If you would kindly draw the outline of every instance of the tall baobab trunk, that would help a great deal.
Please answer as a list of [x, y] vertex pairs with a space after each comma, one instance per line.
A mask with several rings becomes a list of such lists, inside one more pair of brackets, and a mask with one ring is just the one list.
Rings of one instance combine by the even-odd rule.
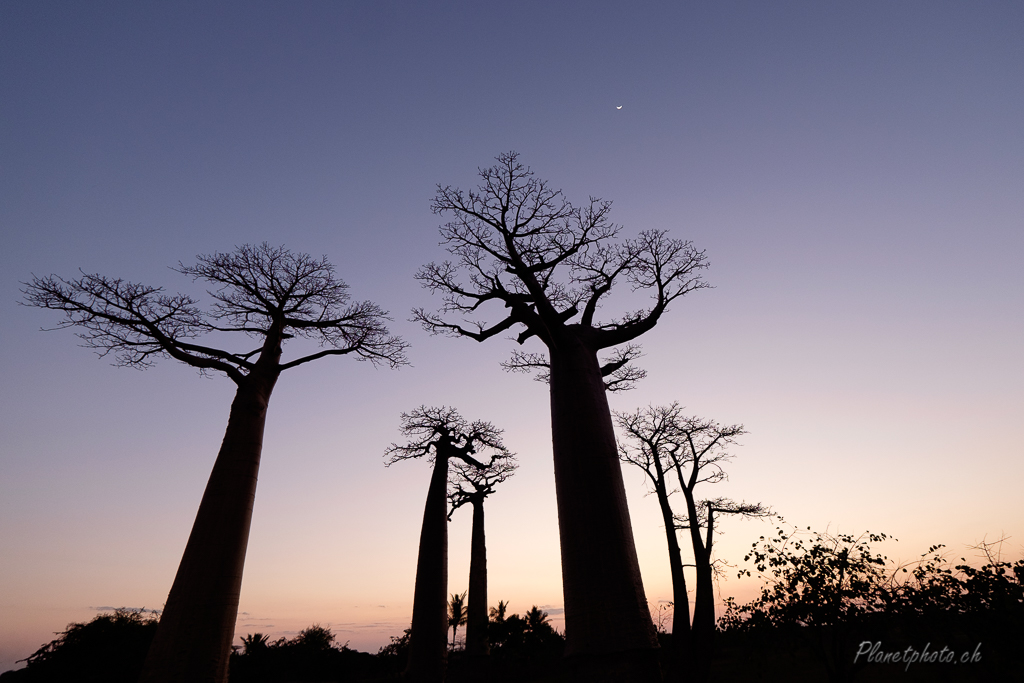
[[696, 683], [707, 681], [710, 674], [711, 659], [713, 655], [715, 630], [714, 591], [713, 573], [711, 565], [711, 541], [713, 533], [713, 511], [709, 509], [707, 521], [707, 542], [701, 540], [700, 526], [692, 522], [697, 519], [697, 510], [691, 494], [687, 496], [691, 538], [693, 546], [696, 571], [696, 595], [691, 639], [693, 655], [691, 659], [692, 680]]
[[644, 593], [634, 542], [611, 417], [596, 353], [566, 334], [550, 346], [550, 387], [554, 464], [561, 552], [566, 631], [566, 657], [575, 657], [584, 667], [593, 665], [592, 680], [651, 681], [660, 679], [656, 654], [657, 638]]
[[483, 497], [472, 500], [473, 512], [471, 548], [466, 634], [466, 653], [472, 657], [480, 657], [488, 655], [490, 651], [488, 638], [487, 569]]
[[690, 629], [689, 603], [682, 563], [681, 552], [676, 532], [674, 515], [669, 504], [667, 491], [664, 483], [665, 477], [657, 454], [655, 454], [655, 465], [661, 481], [655, 488], [665, 525], [673, 592], [672, 650], [669, 671], [670, 680], [681, 681], [685, 677], [683, 669], [687, 657], [691, 634]]
[[240, 384], [232, 403], [226, 432], [206, 488], [185, 550], [161, 617], [140, 678], [141, 683], [222, 683], [227, 680], [229, 658], [237, 614], [244, 562], [256, 488], [268, 402], [277, 378], [277, 372], [254, 372]]
[[416, 575], [408, 662], [405, 672], [405, 679], [416, 683], [441, 683], [444, 678], [447, 660], [447, 493], [448, 455], [438, 448], [427, 495], [421, 532]]

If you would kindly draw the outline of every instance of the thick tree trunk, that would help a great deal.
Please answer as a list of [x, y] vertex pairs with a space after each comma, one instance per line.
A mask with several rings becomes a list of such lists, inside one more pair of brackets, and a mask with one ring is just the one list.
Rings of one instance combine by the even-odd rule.
[[566, 631], [566, 656], [576, 658], [582, 666], [581, 675], [625, 682], [658, 680], [657, 639], [644, 592], [636, 554], [613, 427], [596, 353], [572, 338], [550, 346], [550, 384], [554, 465], [560, 538]]
[[[673, 591], [673, 602], [672, 651], [669, 670], [669, 679], [681, 682], [685, 677], [683, 668], [686, 661], [690, 642], [690, 626], [689, 603], [682, 563], [681, 552], [675, 527], [675, 522], [664, 483], [656, 486], [656, 490], [665, 526]], [[659, 465], [658, 472], [664, 482], [664, 474]]]
[[444, 678], [447, 660], [447, 561], [447, 495], [448, 455], [439, 451], [435, 456], [434, 467], [429, 486], [421, 531], [415, 587], [408, 662], [404, 675], [406, 680], [416, 683], [441, 683]]
[[267, 406], [277, 376], [262, 377], [253, 373], [239, 387], [232, 403], [227, 429], [199, 508], [194, 524], [143, 669], [140, 683], [222, 683], [227, 680], [228, 664], [238, 607], [243, 568], [257, 482]]
[[489, 655], [487, 589], [487, 566], [484, 524], [484, 504], [482, 499], [472, 501], [473, 513], [467, 618], [466, 635], [466, 652], [469, 657], [481, 657]]

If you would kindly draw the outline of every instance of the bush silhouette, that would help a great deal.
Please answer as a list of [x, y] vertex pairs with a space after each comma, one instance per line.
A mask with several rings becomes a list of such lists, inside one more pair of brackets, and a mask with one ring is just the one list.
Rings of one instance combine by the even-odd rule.
[[72, 623], [53, 640], [28, 657], [26, 667], [20, 670], [6, 672], [0, 676], [3, 683], [69, 682], [84, 683], [136, 683], [142, 669], [142, 665], [155, 632], [157, 622], [155, 618], [144, 616], [143, 611], [120, 608], [109, 614], [101, 614], [88, 623]]

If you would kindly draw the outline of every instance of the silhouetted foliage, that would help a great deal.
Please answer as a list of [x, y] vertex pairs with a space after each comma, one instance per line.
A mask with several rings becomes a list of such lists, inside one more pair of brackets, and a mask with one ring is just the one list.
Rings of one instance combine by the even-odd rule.
[[[765, 581], [760, 597], [743, 606], [727, 598], [728, 610], [718, 624], [726, 633], [745, 634], [757, 647], [784, 648], [792, 653], [807, 652], [817, 659], [831, 681], [850, 681], [867, 668], [879, 673], [886, 665], [868, 661], [866, 644], [884, 643], [884, 652], [899, 652], [911, 647], [920, 652], [927, 643], [933, 652], [948, 648], [959, 656], [976, 650], [979, 658], [952, 680], [1017, 680], [1024, 675], [1024, 658], [1019, 647], [1020, 634], [1024, 632], [1024, 559], [1016, 562], [989, 561], [978, 569], [965, 563], [953, 566], [940, 552], [942, 545], [932, 546], [919, 562], [898, 566], [870, 546], [891, 538], [883, 534], [840, 534], [780, 529], [772, 539], [761, 538], [746, 557]], [[928, 674], [938, 681], [939, 670]], [[739, 575], [752, 575], [746, 568]]]
[[243, 646], [242, 654], [252, 656], [265, 651], [269, 648], [269, 636], [259, 633], [249, 634], [242, 638]]
[[491, 679], [505, 681], [529, 680], [556, 671], [564, 650], [564, 637], [550, 626], [547, 613], [534, 606], [523, 616], [516, 614], [507, 614], [508, 602], [500, 601], [497, 607], [492, 607], [488, 631], [491, 648]]
[[337, 647], [335, 634], [328, 628], [315, 623], [301, 631], [292, 639], [281, 638], [274, 642], [268, 642], [267, 637], [260, 634], [251, 634], [242, 638], [244, 649], [231, 654], [230, 680], [234, 683], [276, 683], [326, 681], [357, 681], [370, 680], [386, 674], [389, 669], [385, 658], [349, 649], [346, 644]]
[[448, 605], [448, 624], [452, 629], [452, 637], [451, 648], [455, 650], [457, 631], [459, 626], [466, 624], [467, 618], [465, 603], [467, 592], [461, 594], [453, 593], [450, 598]]
[[136, 683], [157, 626], [155, 617], [148, 617], [141, 611], [122, 608], [111, 614], [101, 614], [88, 623], [72, 623], [51, 642], [43, 646], [25, 660], [28, 664], [22, 669], [4, 673], [0, 678], [5, 683]]
[[395, 674], [400, 673], [405, 667], [407, 663], [409, 643], [411, 633], [411, 629], [405, 629], [401, 637], [391, 636], [389, 645], [382, 646], [378, 652], [377, 657], [387, 666], [388, 670]]

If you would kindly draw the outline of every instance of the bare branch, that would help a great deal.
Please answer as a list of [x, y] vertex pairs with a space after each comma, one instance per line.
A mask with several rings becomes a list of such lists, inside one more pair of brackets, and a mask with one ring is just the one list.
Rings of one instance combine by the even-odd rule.
[[699, 251], [688, 241], [669, 239], [666, 231], [651, 230], [642, 232], [638, 239], [626, 241], [619, 250], [620, 265], [612, 274], [623, 273], [631, 284], [634, 291], [640, 289], [651, 290], [655, 302], [650, 309], [634, 312], [617, 321], [600, 326], [599, 345], [604, 348], [630, 341], [654, 327], [671, 302], [692, 291], [711, 287], [702, 278], [702, 272], [708, 265], [704, 251]]
[[[646, 377], [646, 371], [631, 365], [632, 361], [641, 356], [640, 347], [636, 345], [629, 345], [617, 350], [600, 368], [602, 376], [606, 378], [604, 384], [606, 390], [612, 392], [624, 391], [633, 389], [636, 382]], [[550, 365], [545, 353], [527, 353], [513, 350], [511, 358], [501, 363], [502, 368], [510, 372], [525, 373], [538, 371], [534, 378], [537, 382], [549, 383], [550, 378]]]
[[601, 375], [606, 378], [604, 381], [606, 390], [610, 392], [626, 391], [635, 388], [635, 384], [647, 376], [647, 371], [632, 365], [633, 361], [642, 356], [639, 345], [630, 344], [616, 349], [613, 354], [601, 367]]
[[[401, 432], [409, 441], [402, 445], [394, 443], [385, 451], [386, 467], [403, 460], [426, 457], [432, 461], [439, 454], [453, 461], [457, 459], [470, 466], [480, 469], [485, 469], [493, 465], [496, 459], [508, 458], [512, 456], [503, 443], [501, 437], [502, 431], [490, 423], [481, 421], [468, 422], [454, 408], [421, 406], [409, 413], [401, 414]], [[482, 455], [490, 460], [485, 462], [477, 456]]]
[[[515, 151], [498, 156], [495, 166], [479, 170], [480, 186], [468, 192], [449, 186], [439, 186], [431, 207], [436, 214], [451, 217], [439, 230], [452, 260], [428, 264], [416, 275], [426, 289], [443, 294], [443, 304], [437, 314], [416, 310], [414, 316], [427, 330], [483, 340], [501, 330], [493, 325], [448, 320], [447, 315], [476, 316], [485, 304], [497, 301], [513, 311], [500, 325], [502, 330], [517, 324], [526, 328], [518, 337], [519, 344], [535, 334], [549, 345], [556, 334], [564, 333], [571, 318], [581, 314], [580, 334], [595, 344], [594, 350], [626, 343], [653, 327], [671, 302], [686, 293], [706, 286], [699, 272], [707, 266], [705, 256], [688, 242], [669, 239], [663, 231], [645, 231], [638, 238], [617, 244], [611, 243], [621, 229], [609, 220], [611, 203], [592, 196], [583, 207], [577, 207], [520, 163]], [[649, 310], [632, 313], [604, 325], [593, 322], [600, 302], [617, 280], [625, 278], [634, 289], [651, 289], [655, 301]], [[631, 374], [618, 378], [618, 384], [630, 385], [639, 376]]]
[[421, 309], [414, 309], [411, 321], [420, 323], [424, 329], [434, 334], [447, 334], [451, 336], [466, 336], [481, 341], [507, 330], [517, 322], [514, 316], [510, 316], [498, 323], [490, 327], [486, 327], [486, 322], [478, 323], [471, 323], [477, 328], [475, 332], [460, 325], [446, 322], [436, 314], [430, 314]]
[[[407, 363], [404, 352], [408, 344], [387, 332], [387, 313], [371, 302], [350, 303], [346, 285], [334, 276], [334, 268], [325, 258], [317, 259], [263, 243], [258, 246], [243, 245], [232, 252], [198, 256], [196, 266], [179, 265], [173, 270], [214, 284], [216, 288], [208, 293], [216, 302], [206, 314], [189, 295], [165, 295], [162, 289], [89, 273], [68, 281], [53, 275], [26, 283], [24, 304], [63, 312], [65, 317], [57, 328], [75, 328], [84, 345], [104, 356], [112, 353], [118, 366], [148, 368], [159, 356], [168, 356], [201, 370], [224, 372], [238, 384], [262, 362], [267, 372], [278, 372], [329, 355], [355, 354], [359, 359], [396, 366]], [[263, 340], [257, 350], [235, 353], [194, 341], [202, 335], [240, 333]], [[296, 336], [314, 339], [325, 349], [282, 365], [279, 360], [281, 343]]]
[[518, 467], [514, 454], [508, 453], [493, 456], [487, 466], [482, 468], [462, 460], [453, 461], [449, 473], [448, 497], [450, 505], [449, 520], [458, 508], [468, 503], [481, 503], [485, 498], [493, 493], [496, 486], [511, 477]]
[[221, 370], [237, 381], [240, 377], [239, 370], [251, 367], [243, 358], [221, 350], [190, 343], [206, 329], [205, 317], [192, 298], [184, 295], [165, 295], [162, 289], [84, 272], [80, 278], [68, 280], [53, 275], [42, 278], [34, 276], [31, 282], [25, 284], [23, 304], [63, 312], [64, 318], [55, 329], [75, 328], [85, 347], [95, 349], [102, 358], [114, 353], [115, 365], [145, 369], [161, 356], [173, 357], [201, 370]]

